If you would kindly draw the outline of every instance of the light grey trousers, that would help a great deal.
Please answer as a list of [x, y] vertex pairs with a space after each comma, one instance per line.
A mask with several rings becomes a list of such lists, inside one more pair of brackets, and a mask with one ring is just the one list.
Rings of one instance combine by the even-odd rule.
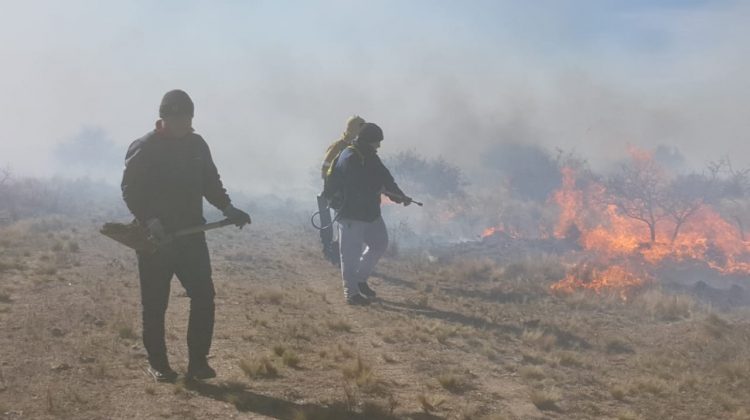
[[340, 219], [338, 223], [342, 278], [345, 298], [349, 298], [359, 293], [358, 282], [365, 282], [372, 272], [379, 259], [384, 255], [388, 244], [388, 236], [386, 226], [381, 216], [374, 221], [368, 222], [345, 219]]

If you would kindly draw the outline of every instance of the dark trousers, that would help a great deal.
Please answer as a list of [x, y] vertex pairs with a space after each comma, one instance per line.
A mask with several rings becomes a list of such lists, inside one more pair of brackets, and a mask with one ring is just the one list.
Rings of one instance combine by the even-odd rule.
[[151, 254], [138, 254], [138, 263], [141, 293], [143, 332], [143, 340], [151, 365], [155, 367], [168, 365], [165, 337], [165, 315], [169, 300], [171, 279], [175, 274], [185, 289], [190, 300], [190, 310], [187, 339], [190, 361], [201, 361], [208, 355], [212, 340], [215, 312], [214, 299], [215, 293], [211, 275], [210, 259], [204, 235], [200, 234], [176, 239], [155, 253]]

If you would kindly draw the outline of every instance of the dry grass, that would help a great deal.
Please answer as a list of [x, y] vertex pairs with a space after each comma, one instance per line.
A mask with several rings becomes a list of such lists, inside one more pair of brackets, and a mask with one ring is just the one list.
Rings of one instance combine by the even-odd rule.
[[579, 368], [584, 366], [584, 362], [582, 358], [577, 353], [569, 351], [562, 351], [554, 355], [555, 364], [558, 365], [571, 368]]
[[26, 269], [25, 265], [20, 261], [17, 260], [9, 262], [5, 261], [0, 261], [0, 273], [9, 271], [13, 270], [22, 271]]
[[298, 368], [301, 360], [299, 356], [295, 352], [291, 350], [286, 350], [282, 355], [282, 360], [285, 365], [294, 368]]
[[10, 293], [6, 292], [2, 291], [4, 292], [0, 292], [0, 303], [11, 303], [12, 301], [12, 299]]
[[708, 334], [711, 338], [716, 339], [721, 339], [726, 335], [730, 334], [731, 330], [731, 325], [717, 314], [712, 313], [702, 322], [703, 331]]
[[352, 324], [342, 319], [336, 320], [330, 320], [326, 321], [326, 325], [330, 330], [338, 332], [352, 332], [353, 327]]
[[433, 396], [427, 396], [423, 394], [419, 394], [417, 397], [417, 400], [420, 405], [421, 409], [426, 413], [431, 413], [437, 411], [441, 405], [445, 402], [444, 398]]
[[743, 358], [719, 363], [716, 370], [725, 380], [732, 384], [735, 384], [739, 386], [750, 386], [750, 366], [747, 360]]
[[521, 336], [521, 341], [528, 346], [547, 351], [553, 350], [557, 342], [556, 336], [547, 333], [541, 329], [533, 329], [531, 330], [524, 330]]
[[496, 263], [490, 260], [464, 260], [456, 263], [447, 270], [440, 273], [443, 278], [455, 281], [480, 282], [493, 281], [500, 277], [501, 272]]
[[561, 398], [559, 393], [554, 391], [540, 390], [533, 390], [530, 395], [530, 399], [532, 403], [540, 410], [545, 411], [558, 411], [560, 410], [557, 404]]
[[286, 346], [282, 344], [278, 344], [274, 346], [273, 349], [274, 354], [275, 354], [280, 357], [287, 351], [287, 346]]
[[646, 313], [655, 319], [666, 321], [675, 321], [690, 318], [698, 305], [692, 297], [685, 295], [679, 295], [669, 294], [657, 289], [651, 289], [639, 295], [634, 299], [633, 304], [638, 310]]
[[[282, 246], [272, 234], [264, 245], [242, 250], [254, 259], [253, 283], [246, 282], [249, 271], [240, 262], [221, 259], [222, 253], [235, 252], [241, 244], [227, 244], [222, 250], [214, 245], [219, 312], [213, 356], [221, 376], [242, 379], [246, 384], [235, 392], [210, 380], [202, 390], [150, 384], [143, 375], [144, 353], [132, 327], [140, 305], [132, 254], [113, 255], [111, 264], [100, 264], [99, 254], [109, 248], [70, 233], [54, 233], [51, 242], [43, 237], [28, 258], [28, 272], [8, 272], [9, 283], [0, 285], [0, 301], [12, 299], [13, 305], [0, 303], [0, 310], [13, 309], [13, 317], [0, 313], [0, 323], [8, 322], [8, 344], [0, 350], [9, 362], [0, 367], [7, 380], [5, 389], [0, 375], [0, 395], [6, 410], [22, 410], [27, 417], [106, 418], [112, 407], [98, 396], [127, 385], [134, 407], [160, 407], [139, 413], [118, 401], [123, 417], [220, 418], [265, 416], [302, 419], [389, 418], [501, 419], [494, 412], [517, 418], [543, 417], [558, 418], [637, 418], [666, 412], [675, 418], [747, 418], [746, 391], [750, 385], [750, 373], [742, 361], [747, 361], [750, 336], [747, 323], [735, 311], [707, 316], [681, 296], [669, 296], [666, 291], [646, 292], [626, 302], [592, 294], [581, 294], [579, 303], [548, 296], [546, 289], [560, 264], [553, 261], [475, 264], [454, 268], [441, 262], [420, 266], [399, 260], [383, 260], [380, 287], [387, 302], [356, 311], [324, 298], [340, 293], [333, 268], [321, 262], [317, 248], [309, 261], [292, 240]], [[173, 317], [167, 324], [168, 345], [179, 368], [184, 368], [184, 337], [188, 298], [171, 299]], [[46, 265], [57, 267], [65, 282], [52, 275], [40, 288], [33, 269]], [[16, 239], [0, 259], [11, 262], [31, 247]], [[44, 360], [50, 347], [55, 348], [55, 361], [41, 363], [42, 373], [19, 360]], [[415, 308], [406, 300], [425, 298], [430, 308]], [[74, 393], [61, 392], [58, 383], [82, 388]], [[236, 349], [244, 349], [250, 357], [236, 359]], [[67, 362], [70, 368], [56, 372], [49, 369]], [[65, 244], [55, 253], [49, 251], [56, 241]], [[70, 249], [74, 240], [83, 246], [76, 252]], [[45, 400], [47, 386], [53, 391], [48, 405]], [[274, 252], [284, 249], [296, 251], [288, 256]], [[22, 377], [35, 379], [19, 388]], [[55, 326], [66, 334], [55, 338]], [[76, 260], [83, 262], [79, 269], [71, 264]], [[455, 273], [472, 278], [463, 281]]]
[[355, 363], [349, 365], [342, 368], [343, 377], [347, 380], [353, 381], [361, 391], [368, 393], [374, 393], [383, 394], [385, 391], [385, 384], [380, 380], [376, 376], [373, 372], [372, 366], [364, 362], [362, 358], [358, 356]]
[[544, 371], [541, 367], [537, 366], [522, 366], [518, 371], [519, 375], [523, 378], [529, 380], [533, 380], [538, 381], [544, 379], [546, 375], [545, 375]]
[[275, 378], [279, 376], [278, 370], [270, 359], [266, 357], [262, 357], [257, 359], [243, 359], [239, 361], [239, 368], [250, 378]]
[[285, 295], [282, 291], [278, 290], [267, 290], [263, 291], [255, 296], [255, 302], [261, 304], [280, 305], [284, 300]]
[[119, 338], [126, 340], [135, 340], [139, 338], [139, 336], [134, 330], [131, 326], [121, 326], [117, 329], [118, 335]]
[[627, 388], [624, 387], [619, 385], [612, 385], [609, 389], [610, 395], [615, 399], [619, 401], [624, 401], [626, 397], [628, 392]]
[[662, 379], [650, 376], [644, 376], [634, 380], [629, 389], [629, 394], [633, 395], [650, 394], [657, 396], [665, 396], [672, 391], [669, 383]]
[[611, 354], [623, 354], [634, 353], [632, 345], [628, 342], [622, 338], [618, 337], [614, 337], [606, 340], [605, 345], [605, 349], [606, 353]]
[[443, 388], [454, 394], [460, 394], [465, 392], [471, 389], [470, 383], [468, 381], [463, 375], [452, 373], [445, 373], [437, 377], [437, 380]]

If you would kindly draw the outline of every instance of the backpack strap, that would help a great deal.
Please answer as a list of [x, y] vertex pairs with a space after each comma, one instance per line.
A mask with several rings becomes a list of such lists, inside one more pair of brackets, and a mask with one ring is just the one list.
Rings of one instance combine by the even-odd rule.
[[[364, 154], [354, 145], [348, 145], [344, 150], [348, 149], [352, 150], [354, 154], [358, 156], [364, 166], [365, 159]], [[332, 161], [328, 169], [326, 174], [326, 178], [331, 176], [341, 154], [340, 152]]]

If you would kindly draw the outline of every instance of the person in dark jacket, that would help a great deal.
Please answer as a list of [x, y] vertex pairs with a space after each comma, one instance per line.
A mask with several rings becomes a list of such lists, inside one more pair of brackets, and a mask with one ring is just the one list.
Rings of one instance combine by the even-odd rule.
[[332, 174], [333, 189], [339, 189], [343, 194], [343, 205], [337, 212], [341, 265], [344, 293], [347, 303], [355, 305], [369, 304], [369, 300], [377, 295], [369, 286], [367, 280], [379, 260], [385, 252], [388, 244], [387, 230], [381, 214], [381, 194], [385, 194], [393, 201], [408, 206], [413, 200], [401, 191], [388, 169], [384, 165], [376, 153], [384, 137], [381, 128], [374, 123], [365, 123], [352, 145], [343, 150], [336, 161]]
[[161, 245], [154, 254], [137, 252], [142, 307], [143, 343], [148, 354], [149, 372], [158, 381], [168, 382], [176, 380], [177, 374], [169, 365], [165, 340], [165, 314], [168, 304], [171, 279], [175, 274], [191, 299], [187, 338], [189, 361], [187, 372], [188, 378], [203, 379], [215, 377], [216, 373], [207, 362], [214, 326], [214, 286], [212, 281], [210, 260], [204, 233], [181, 236], [167, 241], [169, 233], [180, 229], [205, 223], [202, 212], [204, 197], [239, 227], [251, 222], [249, 215], [233, 206], [221, 181], [207, 144], [201, 136], [193, 132], [194, 103], [183, 90], [172, 90], [164, 95], [159, 110], [160, 119], [156, 124], [156, 128], [131, 144], [126, 155], [124, 172], [121, 186], [123, 199], [138, 222], [145, 227], [153, 240]]

